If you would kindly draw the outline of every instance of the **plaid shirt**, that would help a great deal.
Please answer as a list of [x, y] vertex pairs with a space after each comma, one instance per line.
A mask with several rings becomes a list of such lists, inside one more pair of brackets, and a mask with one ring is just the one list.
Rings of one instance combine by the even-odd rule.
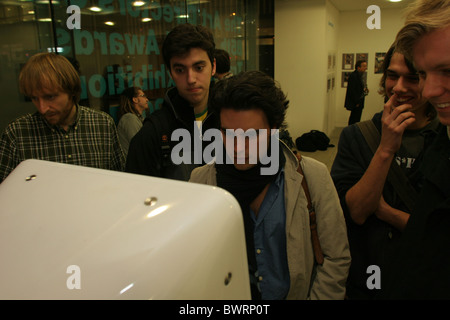
[[105, 113], [77, 105], [77, 120], [66, 131], [59, 127], [51, 125], [37, 112], [23, 116], [10, 123], [3, 133], [0, 140], [0, 184], [21, 161], [28, 159], [38, 159], [97, 168], [123, 171], [125, 159], [119, 143], [115, 124], [112, 118]]

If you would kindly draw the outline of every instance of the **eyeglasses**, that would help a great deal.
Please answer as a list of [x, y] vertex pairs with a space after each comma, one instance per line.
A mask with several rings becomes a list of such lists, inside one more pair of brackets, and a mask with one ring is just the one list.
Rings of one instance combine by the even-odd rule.
[[146, 97], [146, 95], [145, 94], [141, 94], [136, 97]]

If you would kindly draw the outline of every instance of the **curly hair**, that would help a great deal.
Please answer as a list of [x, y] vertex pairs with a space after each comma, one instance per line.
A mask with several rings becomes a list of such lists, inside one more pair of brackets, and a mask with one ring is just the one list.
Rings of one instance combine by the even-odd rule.
[[227, 79], [221, 81], [214, 85], [212, 89], [209, 104], [209, 108], [219, 114], [222, 109], [244, 110], [261, 109], [267, 117], [270, 127], [278, 129], [284, 124], [287, 109], [289, 101], [275, 80], [261, 71], [246, 71]]

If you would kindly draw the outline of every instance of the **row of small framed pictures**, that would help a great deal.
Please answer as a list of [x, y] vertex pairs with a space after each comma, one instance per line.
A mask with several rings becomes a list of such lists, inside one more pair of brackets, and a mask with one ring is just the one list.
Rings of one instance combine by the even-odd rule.
[[[351, 53], [352, 54], [343, 54], [342, 57], [342, 70], [354, 70], [354, 66], [355, 62], [361, 60], [369, 62], [367, 53], [359, 53], [355, 54]], [[382, 73], [381, 69], [384, 59], [386, 53], [384, 52], [377, 52], [375, 54], [374, 73], [377, 74]], [[355, 58], [356, 55], [356, 60]]]
[[[351, 71], [342, 71], [341, 87], [346, 89], [349, 75], [353, 72], [355, 62], [361, 60], [369, 62], [367, 53], [359, 53], [355, 54], [351, 53], [352, 54], [343, 54], [342, 59], [342, 70], [353, 70]], [[382, 74], [382, 66], [386, 52], [378, 52], [375, 53], [374, 74]], [[364, 76], [367, 77], [367, 75], [365, 72]], [[355, 58], [356, 55], [356, 60]]]

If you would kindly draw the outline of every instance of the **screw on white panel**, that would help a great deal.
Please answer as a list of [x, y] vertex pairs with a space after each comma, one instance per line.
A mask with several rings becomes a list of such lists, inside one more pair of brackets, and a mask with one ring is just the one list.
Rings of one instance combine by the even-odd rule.
[[144, 204], [148, 206], [153, 206], [155, 203], [156, 205], [157, 199], [156, 197], [149, 197], [145, 199]]

